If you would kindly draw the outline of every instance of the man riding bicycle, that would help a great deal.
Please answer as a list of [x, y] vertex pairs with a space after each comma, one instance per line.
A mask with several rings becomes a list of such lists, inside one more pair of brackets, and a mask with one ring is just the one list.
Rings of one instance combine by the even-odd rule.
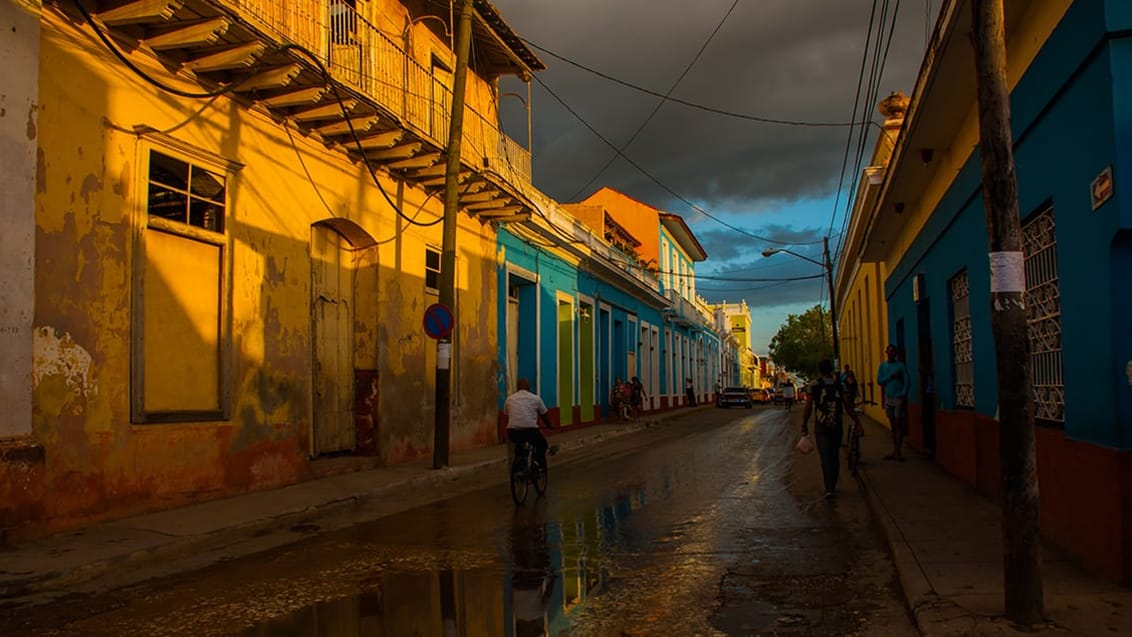
[[530, 383], [526, 378], [520, 378], [517, 382], [517, 391], [506, 398], [503, 410], [508, 417], [507, 434], [509, 441], [516, 444], [525, 443], [530, 444], [534, 449], [536, 462], [545, 468], [548, 442], [539, 430], [539, 422], [544, 422], [547, 428], [554, 428], [547, 414], [548, 410], [543, 400], [537, 395], [530, 391]]

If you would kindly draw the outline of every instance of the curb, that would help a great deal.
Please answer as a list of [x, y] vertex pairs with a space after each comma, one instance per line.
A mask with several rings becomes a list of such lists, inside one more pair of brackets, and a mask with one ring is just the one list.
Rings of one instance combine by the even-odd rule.
[[[20, 603], [20, 598], [48, 594], [94, 581], [112, 572], [118, 573], [194, 553], [201, 554], [300, 525], [313, 523], [337, 513], [359, 508], [397, 490], [434, 486], [507, 466], [507, 455], [499, 457], [408, 476], [401, 480], [297, 510], [289, 511], [244, 524], [229, 526], [203, 535], [166, 538], [151, 546], [87, 563], [70, 570], [35, 574], [22, 579], [17, 578], [0, 585], [0, 604]], [[656, 426], [667, 418], [655, 416], [620, 428], [558, 443], [560, 453], [631, 434]], [[295, 534], [294, 538], [283, 538], [276, 548], [307, 539], [305, 534]], [[499, 483], [507, 482], [503, 471], [499, 475]]]
[[907, 607], [910, 611], [922, 636], [927, 637], [976, 634], [977, 617], [950, 600], [940, 597], [932, 587], [909, 544], [887, 510], [883, 502], [870, 487], [866, 468], [861, 467], [858, 473], [858, 479], [873, 517], [879, 524], [887, 541]]

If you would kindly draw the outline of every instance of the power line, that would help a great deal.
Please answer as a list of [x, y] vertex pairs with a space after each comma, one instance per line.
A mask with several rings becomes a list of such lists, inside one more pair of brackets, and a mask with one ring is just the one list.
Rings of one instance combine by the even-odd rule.
[[[855, 122], [860, 103], [861, 95], [861, 88], [864, 80], [864, 76], [876, 15], [877, 0], [873, 0], [859, 71], [851, 118]], [[828, 230], [827, 235], [832, 233], [833, 226], [835, 222], [845, 177], [845, 173], [848, 163], [849, 154], [855, 128], [850, 128], [847, 136], [844, 153]]]
[[697, 212], [727, 228], [745, 236], [769, 243], [780, 245], [808, 245], [819, 242], [794, 243], [781, 241], [753, 234], [730, 224], [714, 216], [699, 206], [693, 203], [662, 182], [619, 149], [597, 130], [568, 104], [554, 91], [546, 83], [539, 75], [533, 75], [534, 79], [564, 108], [581, 123], [619, 156], [662, 189]]
[[[732, 13], [740, 1], [734, 0], [734, 2], [694, 56], [666, 93], [663, 98], [659, 100], [653, 109], [624, 144], [619, 148], [617, 152], [626, 151], [653, 118], [691, 70]], [[614, 153], [594, 175], [568, 199], [574, 200], [607, 170], [618, 157], [618, 153]]]
[[522, 37], [524, 43], [558, 60], [607, 80], [637, 91], [692, 108], [730, 117], [763, 123], [791, 126], [810, 127], [855, 127], [860, 125], [855, 122], [831, 122], [796, 120], [791, 120], [752, 115], [711, 107], [675, 97], [670, 97], [658, 92], [620, 79], [579, 63], [545, 48]]

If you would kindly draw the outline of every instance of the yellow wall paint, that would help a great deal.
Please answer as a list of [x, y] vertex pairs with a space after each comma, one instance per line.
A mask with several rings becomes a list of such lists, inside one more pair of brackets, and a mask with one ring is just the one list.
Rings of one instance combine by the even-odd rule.
[[[113, 515], [154, 507], [158, 492], [164, 506], [205, 496], [291, 482], [304, 474], [311, 415], [311, 267], [309, 247], [311, 224], [338, 216], [369, 232], [379, 245], [355, 252], [357, 315], [353, 334], [357, 368], [379, 371], [379, 451], [387, 462], [420, 455], [431, 447], [434, 343], [422, 334], [422, 310], [437, 299], [424, 291], [424, 247], [441, 243], [441, 226], [419, 227], [400, 219], [364, 169], [341, 153], [253, 108], [228, 99], [188, 100], [158, 93], [115, 59], [89, 32], [50, 8], [44, 12], [40, 87], [39, 190], [36, 200], [36, 326], [56, 340], [64, 337], [91, 357], [89, 381], [98, 391], [84, 393], [67, 382], [67, 368], [43, 367], [33, 391], [36, 438], [49, 445], [46, 480], [48, 526], [65, 526], [78, 519], [104, 516], [111, 491], [116, 502], [129, 501]], [[134, 238], [145, 241], [146, 176], [138, 170], [151, 147], [170, 140], [208, 156], [243, 165], [230, 175], [225, 243], [232, 278], [227, 288], [231, 345], [231, 420], [147, 425], [131, 424], [131, 309], [137, 302], [133, 280], [140, 264]], [[457, 328], [452, 449], [495, 441], [496, 396], [482, 390], [482, 379], [496, 376], [496, 241], [493, 227], [461, 213], [458, 226]], [[442, 214], [442, 201], [406, 186], [402, 207], [406, 215], [427, 223]], [[195, 319], [176, 327], [194, 338], [216, 339]], [[212, 378], [193, 374], [181, 379], [188, 394], [202, 391]], [[157, 63], [133, 56], [149, 73], [182, 87]], [[200, 297], [173, 297], [187, 310], [217, 291], [207, 286]], [[471, 101], [490, 99], [489, 84], [479, 77]], [[381, 182], [391, 199], [397, 196], [397, 183], [383, 174]], [[174, 263], [164, 263], [161, 276], [181, 276]], [[135, 134], [136, 125], [162, 134]], [[187, 352], [170, 349], [160, 355], [174, 357]]]

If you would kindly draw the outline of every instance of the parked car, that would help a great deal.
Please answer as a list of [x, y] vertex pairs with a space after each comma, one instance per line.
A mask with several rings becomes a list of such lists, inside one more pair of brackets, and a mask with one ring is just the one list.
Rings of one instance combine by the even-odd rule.
[[750, 389], [751, 398], [754, 403], [765, 405], [773, 402], [773, 395], [770, 389], [764, 388]]
[[749, 409], [752, 408], [753, 404], [749, 391], [745, 388], [741, 387], [728, 387], [723, 389], [719, 397], [718, 406], [724, 408], [735, 406], [742, 406]]

